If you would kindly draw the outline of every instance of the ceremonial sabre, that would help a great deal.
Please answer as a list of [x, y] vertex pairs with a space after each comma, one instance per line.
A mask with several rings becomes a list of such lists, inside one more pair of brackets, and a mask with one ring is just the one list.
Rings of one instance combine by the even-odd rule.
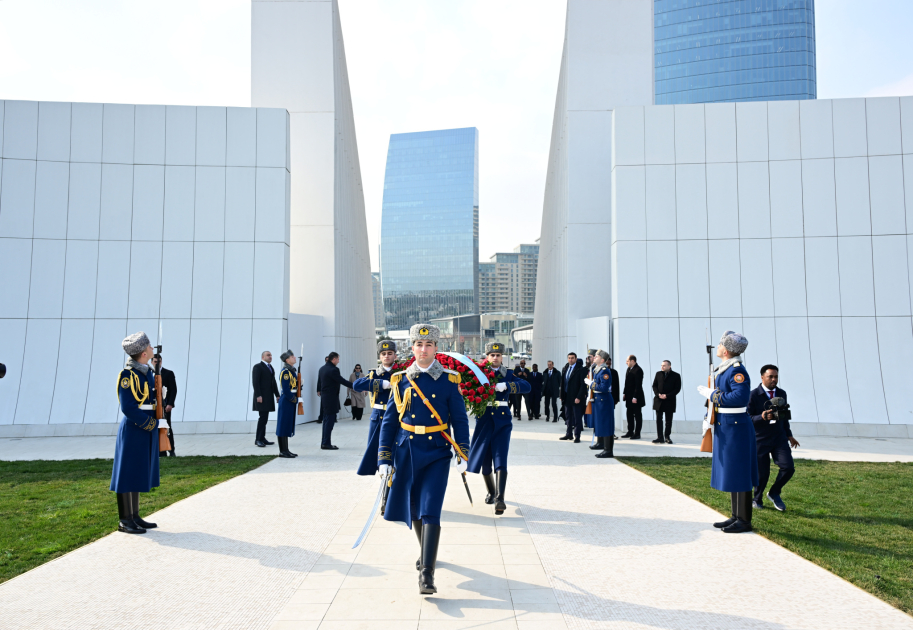
[[464, 355], [452, 352], [444, 352], [443, 354], [452, 357], [470, 369], [483, 386], [484, 385], [489, 383], [488, 379], [485, 375], [473, 361]]
[[384, 490], [387, 485], [390, 474], [389, 473], [382, 476], [382, 482], [372, 509], [365, 525], [352, 548], [355, 548], [362, 543], [370, 530], [372, 525], [379, 510]]
[[463, 483], [469, 499], [470, 500], [470, 504], [474, 507], [472, 498], [470, 490], [468, 486], [466, 474], [464, 471], [463, 473], [461, 473]]

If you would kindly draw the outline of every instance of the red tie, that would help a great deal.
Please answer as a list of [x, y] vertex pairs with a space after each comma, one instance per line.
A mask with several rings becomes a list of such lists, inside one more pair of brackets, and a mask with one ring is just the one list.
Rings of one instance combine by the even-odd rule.
[[774, 394], [774, 391], [770, 390], [768, 392], [769, 399], [772, 399]]

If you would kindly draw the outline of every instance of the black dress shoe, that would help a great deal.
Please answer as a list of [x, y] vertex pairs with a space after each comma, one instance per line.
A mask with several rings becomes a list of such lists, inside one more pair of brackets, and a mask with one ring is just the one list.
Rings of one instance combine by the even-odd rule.
[[553, 423], [556, 423], [557, 421], [557, 419], [552, 420]]
[[338, 447], [334, 445], [325, 445], [327, 446], [322, 445], [321, 448], [323, 450], [338, 450]]
[[316, 423], [318, 424], [322, 424], [323, 421], [321, 420], [317, 420]]
[[572, 436], [566, 435], [559, 438], [561, 440], [569, 440], [573, 439]]
[[729, 526], [736, 522], [737, 518], [733, 516], [723, 521], [713, 523], [713, 527], [721, 529]]
[[272, 445], [275, 443], [271, 441], [269, 441], [264, 439], [263, 441], [267, 446]]
[[633, 435], [633, 433], [629, 431], [622, 435], [621, 438], [624, 439], [631, 438]]
[[736, 521], [731, 524], [721, 529], [725, 533], [742, 533], [751, 532], [752, 528], [751, 524], [741, 519], [736, 519]]
[[579, 436], [578, 436], [574, 439], [574, 443], [580, 443], [581, 441]]
[[630, 439], [634, 440], [635, 439], [641, 439], [641, 437], [639, 434], [635, 434], [630, 437]]
[[670, 445], [673, 444], [672, 440], [668, 438], [665, 438], [665, 443]]
[[157, 524], [155, 523], [148, 522], [144, 520], [137, 515], [135, 515], [133, 521], [137, 525], [141, 528], [148, 529], [157, 528]]
[[280, 452], [279, 457], [284, 458], [294, 458], [295, 456], [288, 451], [284, 451]]
[[258, 447], [266, 447], [266, 442], [261, 440], [257, 440], [256, 442], [255, 440], [255, 445]]
[[663, 444], [665, 443], [663, 439], [658, 439], [660, 438], [652, 440], [652, 443], [657, 444]]

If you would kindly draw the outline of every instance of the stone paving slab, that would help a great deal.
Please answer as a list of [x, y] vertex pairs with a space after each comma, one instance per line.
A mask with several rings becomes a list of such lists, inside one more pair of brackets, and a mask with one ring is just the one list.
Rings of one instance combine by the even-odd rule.
[[[793, 452], [795, 458], [837, 461], [913, 461], [913, 438], [870, 438], [852, 437], [800, 436], [801, 447]], [[51, 460], [113, 458], [115, 436], [74, 436], [63, 437], [0, 438], [0, 461], [44, 459]], [[278, 455], [278, 445], [261, 448], [255, 447], [253, 434], [196, 434], [182, 435], [177, 424], [177, 455]], [[702, 457], [711, 455], [699, 452], [700, 436], [688, 433], [673, 435], [674, 445], [655, 445], [651, 443], [654, 435], [645, 433], [642, 440], [617, 440], [616, 447], [618, 455], [644, 456]], [[346, 419], [338, 422], [333, 438], [341, 448], [362, 449], [363, 433], [367, 431], [367, 420], [357, 421]], [[313, 422], [297, 426], [296, 436], [290, 440], [291, 450], [316, 447], [320, 442], [321, 426]], [[524, 420], [516, 423], [519, 429], [554, 434], [556, 438], [564, 433], [564, 424]], [[551, 447], [544, 442], [530, 441], [514, 444], [514, 452], [545, 457], [552, 455]], [[592, 440], [592, 430], [584, 430], [583, 441]]]
[[[342, 421], [334, 434], [339, 451], [319, 451], [318, 426], [301, 427], [291, 444], [300, 458], [275, 461], [175, 504], [152, 516], [161, 528], [143, 536], [114, 534], [0, 585], [0, 628], [254, 628], [342, 630], [509, 628], [518, 630], [587, 629], [818, 629], [867, 628], [913, 630], [913, 618], [756, 534], [726, 536], [709, 525], [721, 515], [671, 488], [614, 460], [596, 460], [587, 445], [558, 441], [555, 424], [519, 422], [513, 433], [507, 514], [497, 518], [482, 501], [485, 490], [480, 476], [468, 475], [475, 503], [471, 508], [455, 472], [446, 496], [437, 596], [420, 597], [414, 565], [419, 545], [405, 526], [378, 521], [361, 548], [351, 549], [376, 495], [378, 479], [354, 476], [368, 424]], [[624, 442], [617, 453], [647, 447]]]

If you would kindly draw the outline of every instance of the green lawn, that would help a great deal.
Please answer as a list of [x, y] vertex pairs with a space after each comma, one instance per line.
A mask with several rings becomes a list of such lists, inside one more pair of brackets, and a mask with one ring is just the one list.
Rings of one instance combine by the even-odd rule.
[[[118, 519], [115, 495], [109, 489], [112, 467], [112, 460], [94, 460], [0, 462], [0, 583], [116, 530]], [[140, 514], [144, 516], [228, 479], [258, 467], [274, 458], [268, 456], [247, 456], [243, 457], [190, 457], [162, 458], [161, 463], [161, 486], [150, 493], [143, 493], [140, 498]]]
[[[765, 509], [754, 511], [753, 526], [756, 532], [836, 574], [909, 614], [913, 612], [913, 463], [873, 463], [797, 460], [795, 475], [784, 490], [783, 497], [788, 512], [778, 513], [765, 498]], [[730, 495], [710, 489], [710, 458], [620, 457], [618, 459], [726, 515], [730, 516]], [[771, 484], [775, 476], [776, 466], [772, 464]]]

